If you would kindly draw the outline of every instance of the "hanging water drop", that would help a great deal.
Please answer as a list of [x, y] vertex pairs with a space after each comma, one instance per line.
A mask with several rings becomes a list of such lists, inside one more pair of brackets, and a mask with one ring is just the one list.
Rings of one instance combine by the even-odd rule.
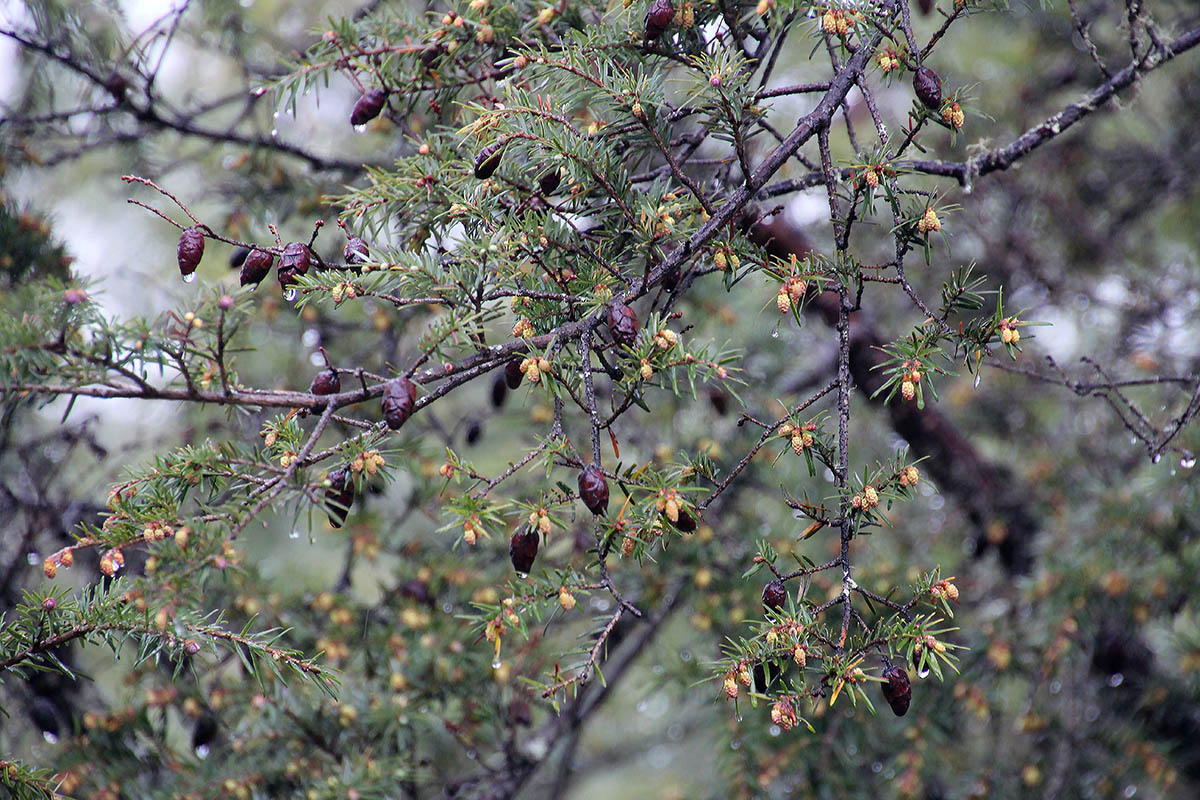
[[256, 87], [252, 92], [253, 97], [262, 97], [267, 91], [267, 87]]
[[289, 538], [294, 540], [300, 538], [300, 532], [294, 529], [289, 533]]
[[356, 133], [361, 134], [366, 133], [368, 125], [364, 124], [359, 125], [354, 125], [353, 128]]
[[53, 732], [48, 730], [44, 730], [42, 734], [45, 741], [50, 744], [56, 744], [59, 740], [58, 736]]
[[917, 674], [918, 678], [923, 679], [927, 678], [931, 671], [931, 669], [928, 665], [923, 668], [918, 669]]
[[777, 322], [770, 335], [772, 339], [777, 339], [779, 335], [779, 327]]
[[273, 119], [278, 119], [280, 115], [280, 111], [276, 111], [272, 114]]
[[1152, 457], [1152, 463], [1156, 464], [1160, 462], [1161, 458], [1161, 453], [1155, 453]]
[[279, 134], [279, 133], [277, 128], [273, 128], [270, 133], [271, 138], [278, 138]]
[[182, 277], [183, 282], [189, 284], [193, 283], [196, 279], [197, 275], [194, 271]]
[[36, 565], [40, 563], [42, 559], [39, 553], [35, 551], [32, 551], [27, 554], [27, 563], [30, 565]]
[[491, 663], [492, 669], [496, 670], [500, 669], [503, 665], [502, 659], [497, 658]]
[[977, 372], [974, 379], [973, 384], [976, 389], [980, 386], [981, 380], [981, 373]]
[[1182, 468], [1186, 469], [1190, 469], [1194, 467], [1196, 463], [1196, 457], [1188, 455], [1182, 458], [1179, 463]]
[[528, 578], [528, 573], [524, 572], [517, 572], [516, 574], [519, 579], [524, 580]]
[[295, 301], [298, 295], [298, 290], [294, 289], [287, 289], [283, 291], [283, 296], [286, 301], [291, 302]]
[[210, 752], [210, 747], [206, 744], [201, 744], [194, 748], [195, 755], [202, 760], [206, 759]]

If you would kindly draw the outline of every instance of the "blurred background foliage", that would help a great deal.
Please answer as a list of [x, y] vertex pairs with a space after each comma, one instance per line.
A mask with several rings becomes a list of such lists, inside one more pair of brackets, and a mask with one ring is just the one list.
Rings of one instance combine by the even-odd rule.
[[[833, 538], [803, 540], [778, 490], [824, 492], [791, 453], [758, 459], [695, 537], [674, 544], [639, 580], [640, 595], [666, 609], [660, 625], [587, 717], [546, 727], [555, 714], [522, 682], [592, 629], [584, 617], [606, 612], [604, 597], [579, 598], [587, 615], [532, 631], [537, 647], [514, 641], [494, 671], [491, 650], [458, 617], [472, 600], [494, 600], [510, 573], [502, 530], [467, 552], [435, 512], [447, 446], [494, 475], [545, 430], [551, 409], [523, 388], [494, 408], [489, 377], [445, 398], [396, 436], [387, 457], [396, 479], [364, 496], [340, 531], [307, 508], [286, 508], [238, 540], [240, 568], [206, 584], [201, 607], [224, 610], [233, 628], [288, 627], [285, 644], [340, 669], [337, 701], [304, 683], [253, 682], [233, 657], [174, 674], [170, 663], [132, 665], [97, 647], [70, 649], [61, 657], [88, 680], [46, 674], [0, 683], [0, 758], [44, 767], [78, 797], [221, 796], [483, 796], [515, 756], [545, 763], [522, 786], [520, 797], [1195, 797], [1200, 789], [1200, 634], [1196, 602], [1200, 492], [1191, 456], [1173, 449], [1154, 464], [1106, 400], [986, 366], [981, 378], [942, 379], [937, 410], [1020, 501], [1028, 530], [972, 517], [962, 498], [924, 483], [917, 500], [891, 509], [891, 526], [855, 542], [860, 584], [883, 593], [937, 565], [960, 586], [951, 640], [963, 646], [959, 675], [914, 681], [912, 709], [903, 719], [840, 705], [808, 715], [817, 731], [779, 731], [762, 705], [726, 703], [708, 667], [760, 612], [759, 579], [741, 580], [761, 537], [782, 553], [828, 560]], [[25, 283], [44, 279], [85, 287], [104, 311], [123, 318], [193, 308], [201, 298], [237, 287], [227, 248], [211, 243], [196, 284], [180, 284], [174, 265], [174, 231], [125, 201], [124, 173], [151, 176], [232, 236], [266, 238], [267, 222], [294, 240], [339, 212], [321, 199], [361, 182], [360, 162], [388, 165], [412, 143], [383, 118], [359, 134], [344, 122], [358, 92], [341, 78], [300, 99], [295, 115], [245, 98], [318, 39], [328, 22], [365, 10], [354, 2], [193, 1], [164, 57], [159, 90], [175, 109], [214, 109], [187, 119], [205, 131], [236, 126], [241, 142], [190, 134], [115, 109], [59, 123], [21, 121], [92, 97], [88, 78], [7, 37], [0, 44], [4, 204], [0, 212], [0, 289], [9, 315]], [[1186, 55], [1014, 167], [962, 187], [928, 179], [959, 211], [945, 219], [954, 256], [935, 250], [935, 265], [973, 263], [1026, 319], [1052, 323], [1032, 330], [1016, 366], [1048, 375], [1047, 356], [1079, 380], [1095, 379], [1087, 357], [1117, 378], [1200, 374], [1200, 216], [1196, 215], [1200, 112], [1195, 54]], [[78, 522], [97, 523], [109, 489], [132, 466], [180, 445], [231, 439], [254, 442], [269, 415], [128, 400], [35, 401], [6, 396], [0, 446], [0, 609], [97, 579], [93, 564], [44, 581], [40, 557], [67, 544]], [[940, 72], [970, 93], [966, 132], [930, 143], [948, 161], [1008, 141], [1102, 81], [1062, 2], [1030, 2], [979, 15], [954, 30], [933, 57]], [[814, 310], [801, 326], [776, 324], [773, 283], [746, 281], [730, 293], [715, 276], [698, 281], [680, 305], [689, 336], [742, 348], [747, 412], [762, 416], [820, 386], [836, 356], [836, 338]], [[427, 317], [369, 302], [295, 312], [267, 285], [255, 293], [238, 374], [248, 385], [303, 390], [325, 349], [336, 364], [391, 363], [422, 334]], [[758, 436], [739, 424], [737, 402], [717, 389], [691, 396], [659, 395], [621, 430], [621, 457], [629, 464], [702, 451], [728, 469]], [[136, 2], [14, 4], [3, 12], [4, 27], [49, 30], [105, 75], [164, 8]], [[860, 393], [853, 397], [853, 460], [887, 459], [906, 443], [894, 416]], [[1128, 55], [1122, 3], [1078, 1], [1101, 55], [1119, 66]], [[888, 341], [920, 321], [884, 286], [865, 292], [863, 322]], [[1125, 390], [1152, 425], [1164, 426], [1188, 404], [1188, 392], [1162, 385]], [[825, 77], [800, 36], [784, 53], [778, 80], [792, 84]], [[827, 222], [823, 196], [789, 198], [786, 218], [804, 231]], [[556, 564], [586, 560], [568, 519], [540, 556]], [[1198, 23], [1191, 2], [1154, 0], [1152, 14], [1183, 29]], [[912, 100], [903, 81], [880, 95], [898, 117]], [[770, 112], [784, 130], [802, 105], [782, 98]], [[937, 297], [945, 269], [914, 278], [924, 296]], [[1193, 424], [1172, 444], [1200, 452], [1200, 433]], [[1005, 538], [1016, 536], [1027, 559], [1000, 557]], [[933, 16], [913, 18], [923, 37], [939, 24]], [[661, 602], [677, 577], [684, 585], [673, 605]], [[818, 576], [811, 594], [839, 590]], [[335, 233], [317, 241], [332, 254]]]

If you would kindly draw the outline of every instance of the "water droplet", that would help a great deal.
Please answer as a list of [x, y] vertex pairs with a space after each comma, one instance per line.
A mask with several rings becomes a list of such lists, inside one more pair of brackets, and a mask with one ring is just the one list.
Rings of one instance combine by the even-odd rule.
[[1056, 680], [1051, 683], [1049, 687], [1050, 694], [1057, 694], [1061, 691], [1062, 687], [1061, 682]]
[[27, 563], [30, 565], [36, 565], [40, 563], [42, 559], [39, 553], [35, 551], [32, 551], [27, 554]]
[[496, 670], [500, 669], [503, 665], [502, 659], [496, 658], [491, 664], [492, 668]]
[[1152, 463], [1156, 464], [1160, 462], [1161, 458], [1161, 453], [1155, 453], [1152, 457]]
[[277, 128], [273, 128], [270, 133], [271, 138], [278, 138], [279, 134], [279, 132]]
[[324, 357], [318, 352], [313, 352], [310, 356], [310, 361], [313, 366], [322, 366], [324, 363]]
[[1109, 686], [1115, 688], [1121, 685], [1124, 680], [1123, 674], [1118, 672], [1110, 675], [1107, 682]]
[[876, 761], [872, 764], [871, 768], [874, 773], [878, 773], [882, 771], [883, 767], [881, 762]]
[[1123, 791], [1123, 796], [1126, 798], [1131, 798], [1137, 793], [1137, 789], [1136, 785], [1129, 784]]
[[782, 733], [781, 728], [777, 725], [771, 725], [768, 729], [769, 735], [773, 737], [777, 737]]
[[56, 744], [59, 740], [58, 736], [51, 731], [47, 730], [42, 733], [43, 738], [47, 743], [52, 744]]
[[524, 580], [528, 578], [528, 573], [518, 571], [516, 574], [519, 579]]
[[273, 119], [278, 119], [280, 115], [280, 111], [276, 111], [272, 114]]
[[193, 272], [182, 277], [183, 282], [189, 284], [193, 283], [196, 279], [197, 273]]
[[261, 97], [266, 94], [268, 88], [264, 87], [256, 87], [252, 92], [253, 97]]
[[314, 348], [320, 343], [321, 339], [320, 331], [315, 328], [307, 328], [302, 335], [302, 343], [305, 347]]
[[980, 386], [981, 378], [981, 373], [977, 372], [974, 379], [973, 384], [976, 389]]
[[472, 760], [476, 759], [478, 755], [475, 750], [469, 750], [465, 753], [467, 757]]
[[292, 530], [288, 537], [291, 539], [298, 539], [300, 536], [300, 532], [297, 530]]
[[283, 291], [283, 296], [286, 301], [291, 302], [295, 301], [298, 295], [298, 291], [295, 289], [287, 289]]
[[366, 123], [361, 125], [357, 125], [353, 126], [356, 133], [361, 134], [365, 133], [367, 131], [367, 127]]
[[927, 678], [932, 670], [927, 666], [922, 669], [918, 669], [917, 674], [918, 678], [923, 679]]
[[779, 335], [779, 326], [777, 323], [770, 334], [772, 339], [777, 339]]
[[199, 759], [203, 760], [207, 758], [210, 752], [210, 747], [206, 744], [201, 744], [195, 748], [195, 754]]
[[[740, 740], [735, 739], [730, 742], [731, 749], [736, 750], [740, 749], [741, 745], [742, 744]], [[741, 715], [739, 713], [738, 718], [739, 723], [741, 720]]]
[[1186, 469], [1190, 469], [1194, 467], [1196, 463], [1196, 457], [1188, 455], [1180, 459], [1180, 467]]

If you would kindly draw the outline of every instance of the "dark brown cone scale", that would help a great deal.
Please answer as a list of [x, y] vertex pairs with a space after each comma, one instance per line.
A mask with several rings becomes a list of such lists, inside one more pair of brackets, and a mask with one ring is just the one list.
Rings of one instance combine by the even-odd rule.
[[552, 168], [543, 174], [539, 179], [539, 187], [543, 195], [552, 195], [558, 188], [561, 182], [561, 171], [556, 168]]
[[682, 532], [687, 533], [695, 532], [697, 525], [696, 519], [686, 510], [680, 509], [677, 516], [677, 520], [671, 523], [673, 526]]
[[258, 284], [268, 276], [273, 265], [274, 256], [268, 252], [254, 248], [245, 258], [241, 266], [240, 285]]
[[610, 332], [614, 341], [632, 348], [636, 341], [638, 329], [638, 320], [636, 314], [630, 307], [619, 302], [615, 302], [608, 308], [607, 321]]
[[414, 409], [416, 397], [416, 385], [406, 377], [396, 377], [385, 384], [382, 402], [382, 408], [385, 420], [389, 428], [393, 430], [400, 428], [409, 417]]
[[335, 394], [339, 393], [341, 388], [340, 379], [336, 371], [330, 369], [319, 372], [313, 379], [310, 386], [310, 393], [318, 395], [322, 395]]
[[578, 477], [578, 487], [581, 498], [586, 506], [593, 514], [598, 516], [606, 513], [609, 501], [609, 488], [606, 480], [600, 469], [593, 465], [588, 465], [580, 473]]
[[775, 579], [766, 584], [762, 593], [762, 601], [765, 608], [772, 609], [778, 611], [782, 610], [786, 604], [788, 595], [787, 590], [782, 581]]
[[512, 535], [510, 542], [510, 558], [515, 570], [519, 573], [528, 575], [531, 570], [537, 555], [539, 546], [539, 533], [534, 529], [522, 529]]
[[339, 528], [343, 525], [355, 496], [353, 481], [347, 469], [342, 468], [329, 473], [330, 487], [324, 492], [324, 497], [329, 507], [327, 511], [329, 521], [332, 527]]
[[524, 378], [520, 368], [520, 359], [513, 359], [506, 363], [504, 375], [507, 388], [514, 390], [519, 388]]
[[195, 272], [203, 255], [205, 246], [203, 234], [195, 227], [189, 227], [183, 231], [178, 241], [177, 258], [181, 275], [188, 276]]
[[373, 89], [364, 93], [354, 105], [350, 118], [351, 124], [355, 126], [363, 125], [379, 116], [386, 102], [387, 92], [382, 89]]
[[482, 180], [489, 178], [493, 175], [500, 164], [504, 146], [502, 142], [497, 142], [483, 148], [479, 153], [474, 162], [474, 178]]
[[346, 242], [343, 253], [345, 262], [352, 265], [364, 263], [370, 260], [369, 249], [365, 241], [359, 237], [352, 237]]
[[645, 20], [644, 43], [648, 45], [660, 37], [672, 23], [675, 13], [675, 8], [670, 0], [653, 0], [646, 13]]
[[902, 668], [896, 665], [891, 665], [881, 674], [887, 681], [881, 685], [884, 696], [894, 713], [898, 716], [904, 716], [909, 708], [911, 697], [911, 685], [907, 672]]
[[929, 109], [936, 111], [941, 109], [942, 101], [940, 80], [937, 74], [931, 69], [927, 67], [921, 67], [915, 72], [913, 83], [915, 93], [918, 99]]

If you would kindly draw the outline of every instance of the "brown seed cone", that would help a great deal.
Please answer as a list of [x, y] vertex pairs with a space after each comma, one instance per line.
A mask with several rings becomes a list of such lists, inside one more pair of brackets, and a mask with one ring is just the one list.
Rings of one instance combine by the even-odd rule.
[[493, 175], [500, 164], [504, 146], [503, 142], [496, 142], [483, 148], [476, 157], [474, 164], [474, 178], [482, 180], [489, 178]]
[[344, 523], [355, 496], [353, 481], [348, 469], [342, 468], [332, 472], [328, 475], [331, 484], [324, 494], [325, 501], [329, 507], [327, 513], [331, 527], [340, 528]]
[[285, 248], [281, 257], [280, 272], [287, 270], [297, 275], [303, 275], [307, 273], [311, 263], [312, 253], [308, 246], [301, 242], [291, 242]]
[[898, 716], [904, 716], [909, 708], [911, 697], [911, 685], [907, 672], [902, 667], [892, 664], [881, 674], [887, 681], [881, 685], [884, 696], [894, 713]]
[[648, 46], [662, 35], [671, 24], [675, 14], [675, 10], [671, 0], [653, 0], [646, 13], [645, 18], [644, 44]]
[[509, 389], [514, 390], [520, 387], [524, 379], [524, 376], [520, 368], [521, 362], [521, 358], [515, 358], [506, 363], [504, 375], [506, 384]]
[[662, 278], [662, 286], [669, 292], [674, 292], [678, 285], [681, 277], [680, 268], [676, 264], [664, 274]]
[[399, 429], [409, 417], [413, 411], [416, 399], [416, 385], [406, 377], [396, 377], [385, 384], [382, 402], [382, 407], [385, 420], [389, 428], [393, 430]]
[[638, 320], [636, 314], [630, 307], [619, 302], [615, 302], [608, 308], [607, 322], [610, 332], [614, 341], [632, 348], [636, 341], [638, 329]]
[[539, 546], [539, 535], [536, 529], [522, 529], [513, 534], [510, 541], [510, 558], [516, 571], [526, 575], [530, 572], [537, 555]]
[[508, 388], [505, 375], [497, 374], [493, 380], [490, 391], [490, 398], [493, 407], [498, 409], [502, 407], [506, 399]]
[[920, 67], [914, 75], [913, 86], [917, 98], [928, 108], [935, 111], [939, 111], [942, 105], [941, 84], [938, 75], [931, 69], [927, 67]]
[[539, 187], [543, 195], [552, 195], [558, 188], [561, 182], [561, 171], [557, 168], [552, 168], [541, 175], [539, 179]]
[[229, 262], [231, 269], [237, 269], [241, 267], [250, 252], [249, 248], [238, 246], [231, 252]]
[[778, 611], [782, 610], [786, 604], [788, 595], [787, 589], [781, 580], [775, 579], [765, 585], [762, 594], [762, 601], [765, 608], [772, 609]]
[[370, 260], [369, 249], [365, 241], [359, 237], [350, 237], [345, 245], [343, 253], [345, 262], [351, 265], [364, 263]]
[[678, 512], [678, 518], [670, 524], [682, 532], [687, 533], [695, 532], [697, 525], [697, 520], [686, 510], [680, 508]]
[[609, 501], [609, 488], [606, 480], [600, 469], [594, 465], [587, 465], [580, 473], [578, 477], [578, 487], [581, 498], [586, 506], [593, 514], [598, 516], [606, 513]]
[[183, 231], [178, 241], [177, 252], [177, 259], [181, 275], [188, 276], [195, 272], [202, 258], [205, 246], [204, 236], [197, 227], [189, 227]]
[[247, 255], [241, 265], [240, 285], [258, 284], [268, 276], [273, 265], [274, 256], [268, 252], [256, 248]]
[[350, 118], [351, 124], [355, 126], [363, 125], [379, 116], [386, 103], [388, 93], [384, 90], [376, 88], [365, 92], [358, 100], [354, 106]]
[[320, 371], [313, 379], [310, 386], [310, 393], [320, 395], [336, 394], [340, 392], [341, 387], [340, 378], [337, 372], [331, 369]]

